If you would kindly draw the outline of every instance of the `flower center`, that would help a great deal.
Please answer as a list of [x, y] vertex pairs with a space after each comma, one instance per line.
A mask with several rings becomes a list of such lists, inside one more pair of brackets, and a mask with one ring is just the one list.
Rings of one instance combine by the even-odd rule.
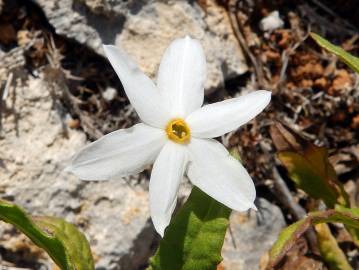
[[190, 138], [190, 130], [188, 126], [183, 119], [174, 119], [169, 122], [166, 128], [166, 132], [169, 139], [177, 143], [184, 144], [189, 142]]

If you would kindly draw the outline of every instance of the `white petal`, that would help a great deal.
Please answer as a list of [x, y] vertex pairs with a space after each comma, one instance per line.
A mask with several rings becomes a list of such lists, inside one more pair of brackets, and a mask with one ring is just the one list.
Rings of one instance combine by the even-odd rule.
[[137, 112], [142, 121], [152, 126], [159, 127], [163, 127], [167, 124], [169, 115], [166, 109], [159, 91], [155, 85], [136, 65], [125, 52], [114, 46], [110, 45], [104, 45], [103, 48], [109, 60], [120, 79], [126, 93], [131, 103]]
[[157, 84], [164, 98], [168, 103], [171, 109], [172, 117], [186, 117], [188, 114], [201, 107], [203, 103], [204, 93], [204, 84], [206, 76], [206, 59], [201, 44], [196, 40], [187, 36], [184, 38], [174, 40], [166, 50], [161, 61], [158, 73]]
[[212, 139], [200, 139], [192, 138], [189, 147], [189, 162], [187, 175], [193, 184], [212, 197], [230, 208], [239, 211], [244, 211], [250, 208], [256, 209], [254, 203], [256, 192], [252, 179], [242, 165], [230, 155], [223, 145]]
[[175, 208], [177, 199], [177, 194], [180, 182], [182, 180], [187, 161], [187, 151], [186, 147], [169, 141], [163, 148], [160, 153], [154, 164], [151, 176], [149, 189], [150, 193], [150, 208], [152, 220], [155, 228], [158, 233], [163, 236], [165, 228], [167, 227], [170, 222], [171, 216]]
[[115, 131], [104, 136], [98, 140], [88, 145], [84, 148], [75, 156], [70, 165], [66, 170], [70, 171], [76, 175], [81, 179], [86, 180], [107, 180], [140, 172], [148, 165], [153, 163], [166, 141], [166, 136], [163, 130], [151, 127], [145, 124], [138, 124], [128, 129], [124, 129]]
[[205, 106], [197, 110], [188, 116], [186, 120], [190, 127], [192, 136], [200, 138], [210, 138], [217, 137], [234, 130], [251, 120], [265, 108], [269, 104], [271, 97], [271, 92], [263, 90], [259, 90], [243, 96], [226, 100], [208, 105]]

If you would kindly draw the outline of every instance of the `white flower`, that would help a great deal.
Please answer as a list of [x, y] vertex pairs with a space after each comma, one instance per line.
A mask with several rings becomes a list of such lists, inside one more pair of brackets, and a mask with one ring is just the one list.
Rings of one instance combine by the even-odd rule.
[[266, 107], [270, 100], [271, 94], [267, 91], [256, 91], [247, 95], [203, 106], [206, 65], [204, 52], [199, 42], [187, 36], [172, 42], [165, 52], [160, 65], [156, 85], [147, 77], [125, 53], [113, 46], [104, 46], [105, 53], [119, 77], [129, 99], [143, 122], [128, 129], [117, 130], [88, 145], [76, 155], [67, 169], [83, 180], [106, 180], [140, 172], [148, 165], [154, 162], [149, 188], [151, 217], [158, 233], [162, 236], [169, 223], [176, 204], [178, 188], [185, 172], [193, 184], [218, 201], [235, 210], [242, 211], [254, 208], [255, 188], [250, 176], [241, 164], [229, 155], [224, 146], [212, 138], [217, 137], [234, 130], [252, 119]]

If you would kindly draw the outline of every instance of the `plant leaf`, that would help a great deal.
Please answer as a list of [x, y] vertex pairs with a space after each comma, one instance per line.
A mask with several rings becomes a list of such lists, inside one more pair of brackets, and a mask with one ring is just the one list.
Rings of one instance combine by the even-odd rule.
[[290, 178], [296, 183], [297, 187], [302, 189], [309, 195], [314, 198], [323, 200], [329, 208], [334, 208], [335, 203], [338, 203], [346, 207], [350, 206], [348, 196], [342, 185], [338, 180], [333, 166], [329, 162], [327, 150], [323, 147], [318, 147], [305, 139], [297, 132], [284, 124], [276, 122], [270, 128], [270, 134], [276, 147], [279, 152], [278, 157], [286, 168], [287, 168]]
[[340, 47], [333, 44], [319, 35], [314, 33], [310, 33], [311, 36], [318, 44], [319, 45], [337, 56], [344, 62], [352, 69], [356, 72], [359, 73], [359, 58], [352, 55]]
[[[297, 187], [304, 191], [313, 198], [318, 199], [322, 199], [328, 208], [332, 208], [341, 206], [346, 207], [350, 206], [348, 195], [345, 191], [342, 184], [338, 181], [336, 173], [333, 167], [329, 162], [327, 150], [323, 147], [318, 147], [303, 138], [292, 129], [277, 122], [270, 127], [270, 133], [276, 148], [280, 151], [277, 156], [281, 161], [288, 171], [290, 178], [296, 183]], [[351, 235], [355, 244], [359, 247], [359, 230], [345, 226]]]
[[333, 210], [321, 211], [309, 213], [307, 217], [294, 223], [282, 230], [277, 240], [270, 251], [270, 264], [273, 268], [279, 263], [296, 242], [310, 226], [322, 223], [337, 222], [342, 223], [352, 228], [359, 229], [359, 214], [357, 209], [351, 209], [342, 207], [339, 209]]
[[16, 205], [0, 199], [0, 220], [2, 220], [13, 225], [32, 240], [36, 245], [44, 249], [59, 267], [63, 270], [94, 270], [94, 263], [89, 245], [85, 237], [81, 232], [77, 230], [75, 226], [61, 219], [50, 217], [37, 217], [31, 218], [20, 208]]
[[194, 186], [187, 201], [166, 230], [165, 234], [155, 255], [151, 259], [149, 269], [154, 270], [199, 270], [206, 269], [208, 270], [215, 269], [222, 259], [220, 254], [229, 220], [231, 210], [222, 204], [216, 201]]
[[331, 270], [352, 270], [352, 268], [348, 262], [345, 255], [338, 245], [337, 241], [332, 234], [327, 224], [321, 223], [316, 225], [315, 224], [315, 228], [317, 235], [318, 244], [321, 255]]
[[290, 177], [300, 189], [304, 190], [310, 197], [317, 199], [322, 199], [328, 208], [333, 208], [337, 203], [347, 207], [349, 206], [348, 196], [344, 190], [343, 186], [337, 179], [337, 177], [333, 167], [329, 162], [327, 150], [323, 147], [318, 147], [310, 143], [302, 153], [297, 153], [289, 151], [285, 151], [278, 153], [278, 157], [283, 164], [287, 169]]
[[323, 147], [318, 147], [312, 144], [308, 143], [305, 149], [300, 152], [287, 151], [279, 152], [278, 157], [283, 164], [287, 169], [290, 177], [300, 189], [304, 190], [308, 195], [316, 199], [322, 199], [328, 208], [333, 208], [337, 203], [348, 208], [349, 204], [348, 196], [342, 185], [338, 180], [333, 166], [329, 162], [327, 150]]
[[[357, 229], [351, 226], [345, 225], [345, 226], [347, 230], [351, 235], [353, 239], [353, 242], [357, 245], [355, 246], [359, 247], [359, 229]], [[336, 209], [343, 212], [347, 211], [348, 210], [344, 207], [340, 205], [336, 205], [335, 208]], [[359, 216], [359, 208], [351, 208], [350, 211], [356, 215]]]

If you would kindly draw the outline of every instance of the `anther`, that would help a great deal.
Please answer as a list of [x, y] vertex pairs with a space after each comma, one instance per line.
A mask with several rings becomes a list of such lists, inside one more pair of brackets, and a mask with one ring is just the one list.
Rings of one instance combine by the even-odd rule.
[[184, 144], [189, 142], [190, 138], [190, 130], [188, 126], [183, 119], [174, 119], [169, 122], [166, 128], [166, 132], [169, 139], [178, 143]]

